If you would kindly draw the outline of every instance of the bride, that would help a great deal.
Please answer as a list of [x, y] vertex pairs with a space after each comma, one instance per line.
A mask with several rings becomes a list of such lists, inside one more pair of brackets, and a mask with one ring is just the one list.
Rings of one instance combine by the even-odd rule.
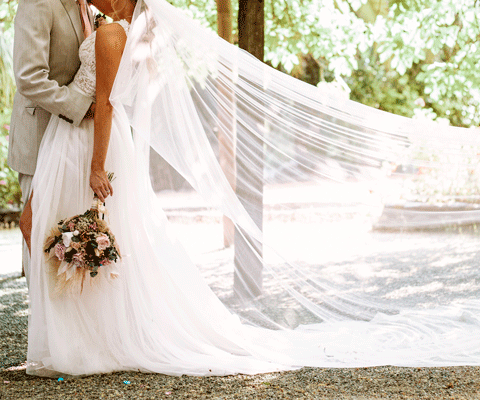
[[[259, 187], [246, 180], [247, 191], [234, 191], [225, 166], [235, 158], [240, 160], [235, 168], [239, 176], [264, 176], [261, 153], [266, 147], [281, 166], [293, 160], [302, 166], [289, 176], [315, 172], [315, 166], [322, 165], [321, 176], [334, 177], [341, 170], [346, 181], [356, 174], [367, 176], [391, 154], [405, 148], [409, 121], [393, 117], [384, 125], [384, 115], [346, 101], [320, 95], [316, 89], [273, 70], [199, 26], [163, 0], [91, 0], [94, 5], [117, 21], [101, 27], [83, 43], [80, 52], [82, 65], [71, 86], [96, 99], [95, 121], [86, 120], [77, 128], [53, 115], [42, 142], [33, 183], [33, 194], [22, 217], [22, 230], [31, 250], [31, 269], [29, 273], [30, 311], [28, 333], [27, 374], [45, 376], [75, 376], [124, 370], [135, 370], [173, 375], [207, 375], [248, 374], [299, 368], [303, 366], [446, 365], [478, 362], [478, 305], [474, 302], [424, 311], [375, 303], [367, 297], [306, 275], [301, 269], [286, 262], [271, 249], [250, 210], [256, 207], [252, 197]], [[245, 271], [260, 260], [269, 285], [276, 290], [280, 319], [264, 308], [265, 295], [244, 296], [243, 307], [235, 315], [215, 296], [173, 233], [150, 185], [147, 160], [150, 146], [163, 156], [202, 196], [232, 220], [246, 244], [240, 265]], [[103, 270], [85, 284], [81, 295], [55, 294], [57, 276], [50, 270], [43, 253], [44, 240], [56, 222], [88, 210], [94, 193], [106, 204], [108, 222], [123, 256], [116, 266], [116, 280]], [[290, 134], [304, 151], [291, 156], [284, 138]], [[341, 153], [334, 165], [326, 160], [333, 150]], [[275, 254], [276, 263], [265, 262], [266, 254]], [[219, 148], [211, 142], [215, 136], [223, 137]], [[115, 173], [116, 179], [110, 184], [106, 171]]]
[[[147, 175], [138, 162], [128, 120], [113, 111], [109, 98], [124, 47], [135, 5], [132, 0], [92, 0], [94, 5], [116, 19], [115, 23], [104, 26], [85, 40], [80, 50], [82, 65], [73, 82], [72, 87], [96, 98], [95, 121], [84, 120], [78, 128], [53, 115], [43, 139], [33, 184], [33, 193], [21, 221], [22, 227], [29, 225], [28, 218], [32, 219], [31, 236], [26, 232], [31, 255], [31, 269], [29, 275], [30, 314], [28, 333], [27, 373], [40, 376], [81, 375], [124, 370], [137, 370], [176, 375], [218, 375], [272, 371], [288, 368], [275, 356], [262, 355], [262, 345], [254, 340], [258, 335], [254, 330], [249, 338], [237, 318], [231, 315], [206, 285], [180, 245], [167, 230], [167, 221], [162, 211], [153, 205], [153, 192], [146, 189]], [[83, 212], [91, 206], [93, 192], [106, 203], [110, 225], [124, 257], [118, 268], [120, 277], [111, 283], [106, 272], [101, 271], [98, 277], [87, 279], [82, 294], [76, 297], [54, 294], [56, 276], [50, 272], [42, 250], [44, 239], [57, 221]], [[116, 178], [112, 185], [108, 180], [106, 171], [114, 171]]]

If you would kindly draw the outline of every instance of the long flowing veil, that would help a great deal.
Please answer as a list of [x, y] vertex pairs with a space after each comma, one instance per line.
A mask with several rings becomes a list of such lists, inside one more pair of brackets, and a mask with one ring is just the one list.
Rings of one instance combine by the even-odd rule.
[[323, 331], [322, 339], [331, 338], [326, 348], [370, 349], [370, 355], [346, 365], [369, 365], [381, 363], [418, 365], [479, 364], [480, 310], [478, 300], [478, 249], [474, 234], [459, 235], [461, 229], [475, 230], [480, 217], [478, 199], [480, 139], [478, 131], [396, 116], [354, 102], [302, 82], [273, 69], [204, 28], [164, 0], [139, 0], [111, 99], [117, 112], [128, 116], [142, 162], [148, 163], [150, 147], [182, 176], [215, 214], [226, 216], [224, 228], [234, 247], [218, 252], [218, 264], [210, 265], [212, 276], [229, 277], [208, 282], [224, 304], [247, 324], [278, 330]]

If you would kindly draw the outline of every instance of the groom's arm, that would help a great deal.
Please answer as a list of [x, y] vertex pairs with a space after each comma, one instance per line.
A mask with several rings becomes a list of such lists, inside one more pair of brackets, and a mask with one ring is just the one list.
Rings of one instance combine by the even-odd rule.
[[61, 86], [54, 80], [50, 79], [50, 35], [54, 25], [52, 5], [51, 1], [41, 0], [24, 0], [19, 2], [15, 23], [14, 50], [14, 71], [18, 91], [36, 105], [52, 113], [71, 121], [76, 127], [80, 124], [92, 103], [92, 99], [65, 86]]

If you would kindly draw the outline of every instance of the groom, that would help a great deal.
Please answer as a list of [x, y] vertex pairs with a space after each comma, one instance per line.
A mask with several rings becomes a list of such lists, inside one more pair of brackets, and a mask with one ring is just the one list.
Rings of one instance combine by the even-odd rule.
[[[22, 199], [25, 205], [30, 196], [32, 179], [35, 171], [39, 146], [51, 115], [54, 114], [76, 126], [85, 118], [93, 118], [94, 106], [92, 99], [73, 90], [68, 87], [80, 65], [78, 50], [85, 37], [91, 33], [93, 19], [90, 11], [84, 0], [46, 0], [20, 0], [14, 24], [14, 72], [17, 88], [14, 100], [10, 129], [8, 163], [11, 168], [19, 172], [19, 181], [22, 191]], [[23, 269], [28, 272], [28, 251], [24, 242], [23, 257]]]

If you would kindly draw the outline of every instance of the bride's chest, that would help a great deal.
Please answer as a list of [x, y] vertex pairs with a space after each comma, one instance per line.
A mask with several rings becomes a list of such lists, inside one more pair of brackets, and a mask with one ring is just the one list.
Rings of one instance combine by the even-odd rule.
[[96, 32], [93, 32], [90, 36], [86, 38], [79, 48], [79, 57], [82, 65], [93, 68], [95, 67], [95, 44]]

